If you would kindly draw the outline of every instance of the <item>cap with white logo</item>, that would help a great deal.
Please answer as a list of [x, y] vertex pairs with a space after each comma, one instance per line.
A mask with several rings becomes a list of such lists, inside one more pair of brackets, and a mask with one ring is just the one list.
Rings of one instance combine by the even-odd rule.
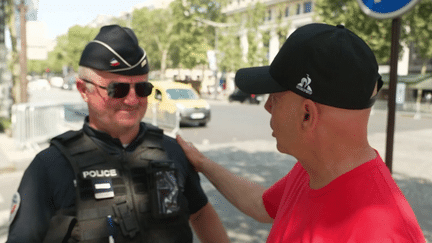
[[376, 95], [371, 98], [376, 84], [378, 84], [378, 91], [382, 86], [382, 81], [378, 71], [378, 64], [372, 51], [362, 39], [341, 25], [335, 26], [313, 23], [299, 28], [289, 36], [270, 66], [244, 68], [237, 71], [235, 81], [239, 89], [247, 93], [256, 94], [272, 93], [290, 90], [299, 95], [319, 103], [335, 107], [347, 109], [363, 109], [371, 107], [376, 99]]

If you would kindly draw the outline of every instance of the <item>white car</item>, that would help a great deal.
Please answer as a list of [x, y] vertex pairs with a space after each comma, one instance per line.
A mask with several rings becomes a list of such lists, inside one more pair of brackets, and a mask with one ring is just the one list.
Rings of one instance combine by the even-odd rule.
[[40, 90], [50, 90], [51, 88], [51, 86], [47, 79], [35, 79], [34, 80], [30, 80], [27, 87], [29, 91]]
[[61, 88], [62, 87], [64, 83], [64, 79], [61, 77], [51, 77], [50, 81], [51, 85], [52, 86], [57, 88]]

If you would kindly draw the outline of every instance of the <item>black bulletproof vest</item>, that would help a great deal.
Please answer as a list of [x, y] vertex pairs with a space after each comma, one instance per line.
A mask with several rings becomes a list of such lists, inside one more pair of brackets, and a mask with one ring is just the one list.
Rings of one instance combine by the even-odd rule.
[[[81, 242], [95, 243], [100, 242], [109, 242], [109, 236], [115, 237], [115, 242], [172, 243], [192, 243], [192, 232], [188, 222], [189, 214], [187, 201], [183, 194], [185, 181], [181, 173], [175, 173], [176, 179], [173, 187], [178, 188], [178, 193], [176, 203], [178, 211], [174, 213], [162, 216], [157, 214], [159, 200], [156, 192], [154, 171], [158, 169], [153, 164], [157, 162], [164, 168], [169, 164], [172, 171], [178, 172], [173, 166], [174, 164], [168, 157], [162, 145], [163, 131], [155, 127], [148, 126], [143, 142], [131, 153], [122, 152], [121, 156], [114, 156], [103, 150], [89, 137], [82, 131], [70, 131], [52, 139], [51, 144], [59, 148], [72, 165], [76, 178], [74, 182], [76, 187], [75, 218], [67, 228], [65, 239], [69, 237], [76, 238]], [[52, 223], [49, 231], [57, 232], [54, 228], [61, 224]]]

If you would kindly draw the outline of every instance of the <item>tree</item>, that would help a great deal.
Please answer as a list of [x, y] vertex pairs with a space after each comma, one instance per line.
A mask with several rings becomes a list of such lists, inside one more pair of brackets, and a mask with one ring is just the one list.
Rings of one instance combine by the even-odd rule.
[[8, 63], [8, 65], [12, 75], [12, 94], [14, 102], [20, 102], [20, 94], [19, 85], [20, 81], [19, 74], [20, 69], [19, 66], [19, 53], [17, 47], [17, 42], [16, 21], [15, 23], [16, 15], [16, 10], [15, 5], [13, 0], [6, 0], [5, 9], [5, 21], [10, 33], [11, 47], [11, 58]]
[[259, 2], [253, 7], [249, 5], [246, 15], [246, 22], [245, 24], [247, 31], [248, 48], [247, 63], [248, 66], [257, 66], [269, 63], [266, 57], [268, 51], [268, 47], [264, 47], [259, 45], [259, 43], [267, 43], [269, 38], [268, 33], [263, 31], [259, 28], [264, 22], [266, 15], [266, 7], [263, 3]]
[[220, 10], [221, 6], [219, 2], [207, 0], [175, 0], [170, 5], [168, 9], [152, 9], [143, 8], [133, 11], [132, 26], [141, 44], [147, 52], [151, 69], [160, 69], [163, 77], [167, 67], [177, 68], [175, 67], [193, 68], [198, 65], [207, 64], [206, 51], [212, 48], [215, 38], [215, 30], [211, 27], [200, 24], [195, 20], [198, 18], [217, 20], [221, 18]]
[[96, 36], [100, 29], [96, 28], [84, 27], [77, 25], [70, 27], [66, 34], [57, 37], [57, 44], [53, 50], [48, 55], [47, 65], [53, 73], [62, 73], [63, 66], [72, 67], [77, 70], [82, 52], [87, 44]]
[[42, 74], [45, 72], [47, 66], [46, 61], [47, 60], [28, 60], [27, 63], [27, 70], [29, 74], [33, 74], [32, 73], [41, 75]]
[[207, 64], [207, 51], [211, 49], [216, 49], [216, 31], [214, 27], [202, 24], [197, 21], [197, 18], [218, 22], [222, 19], [220, 14], [221, 6], [219, 2], [207, 0], [176, 0], [169, 5], [172, 8], [174, 17], [176, 19], [174, 29], [178, 37], [178, 42], [176, 46], [173, 46], [172, 50], [174, 54], [174, 59], [177, 63], [174, 62], [173, 65], [179, 67], [192, 68], [198, 65]]
[[415, 51], [423, 61], [423, 66], [421, 72], [423, 74], [427, 73], [426, 72], [427, 63], [432, 59], [432, 28], [430, 24], [432, 21], [432, 1], [420, 1], [414, 8], [413, 10], [406, 14], [405, 22], [408, 27], [408, 34], [405, 38], [412, 43]]
[[220, 69], [228, 72], [237, 70], [245, 65], [243, 61], [242, 55], [242, 51], [240, 41], [238, 34], [238, 26], [234, 26], [236, 25], [223, 29], [219, 35], [218, 49], [220, 53], [218, 60], [218, 65]]
[[175, 20], [173, 17], [171, 9], [160, 9], [150, 10], [147, 8], [143, 8], [134, 11], [132, 21], [132, 29], [134, 29], [141, 46], [144, 48], [148, 56], [150, 68], [153, 69], [160, 69], [163, 79], [167, 65], [168, 53], [172, 45], [177, 42], [178, 38], [174, 30]]

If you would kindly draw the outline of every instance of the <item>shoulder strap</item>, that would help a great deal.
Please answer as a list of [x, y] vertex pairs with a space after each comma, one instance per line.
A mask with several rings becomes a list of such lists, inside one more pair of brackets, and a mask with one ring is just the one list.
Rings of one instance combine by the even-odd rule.
[[57, 136], [50, 140], [50, 144], [58, 148], [63, 155], [64, 155], [71, 165], [74, 171], [74, 173], [76, 176], [78, 172], [79, 173], [78, 165], [73, 159], [69, 150], [65, 145], [66, 144], [74, 140], [81, 138], [84, 134], [82, 130], [82, 129], [78, 131], [69, 131], [58, 136]]
[[150, 124], [146, 124], [147, 129], [144, 136], [144, 139], [140, 147], [157, 148], [164, 150], [163, 143], [163, 137], [164, 135], [163, 130]]

